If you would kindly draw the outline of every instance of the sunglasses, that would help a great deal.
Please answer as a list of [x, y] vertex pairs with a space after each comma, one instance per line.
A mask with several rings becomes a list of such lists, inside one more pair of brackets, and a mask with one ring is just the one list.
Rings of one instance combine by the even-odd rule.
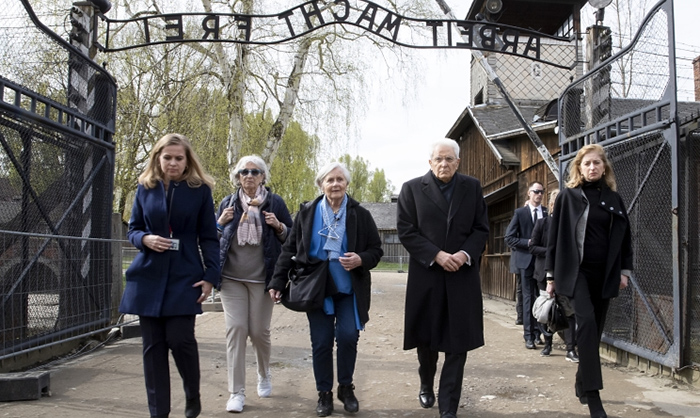
[[543, 192], [543, 190], [529, 190], [532, 192], [536, 194], [542, 194]]
[[262, 172], [261, 170], [257, 169], [242, 169], [237, 173], [242, 176], [246, 176], [250, 174], [251, 175], [255, 177], [256, 176], [260, 175]]

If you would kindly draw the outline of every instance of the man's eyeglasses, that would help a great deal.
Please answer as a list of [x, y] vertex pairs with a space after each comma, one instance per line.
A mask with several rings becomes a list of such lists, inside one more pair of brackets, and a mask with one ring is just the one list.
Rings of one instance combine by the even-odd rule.
[[543, 190], [529, 190], [532, 192], [536, 194], [542, 194], [543, 192]]
[[242, 169], [237, 173], [242, 176], [246, 176], [250, 174], [251, 175], [255, 177], [261, 174], [262, 172], [261, 170], [257, 169]]

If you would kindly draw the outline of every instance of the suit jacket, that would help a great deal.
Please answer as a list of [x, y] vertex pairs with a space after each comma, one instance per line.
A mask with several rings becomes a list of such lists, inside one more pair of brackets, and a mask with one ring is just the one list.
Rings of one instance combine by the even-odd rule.
[[535, 256], [535, 261], [533, 278], [539, 282], [543, 282], [546, 276], [545, 267], [546, 253], [546, 249], [548, 238], [548, 234], [550, 218], [549, 216], [545, 216], [545, 217], [538, 219], [533, 229], [529, 245], [529, 252]]
[[[488, 236], [489, 226], [486, 206], [479, 181], [474, 178], [457, 173], [454, 178], [455, 184], [451, 202], [446, 201], [431, 171], [424, 176], [405, 182], [399, 196], [397, 208], [397, 227], [400, 241], [410, 254], [405, 313], [404, 346], [406, 350], [420, 346], [443, 352], [461, 353], [483, 346], [483, 304], [480, 285], [479, 264]], [[471, 265], [463, 265], [457, 272], [447, 272], [437, 263], [433, 261], [440, 250], [453, 254], [463, 249], [471, 256]]]
[[[528, 244], [534, 225], [532, 218], [532, 213], [529, 204], [515, 210], [513, 218], [507, 228], [506, 233], [504, 238], [507, 244], [512, 250], [511, 256], [514, 260], [514, 266], [518, 269], [527, 269], [530, 265], [533, 259], [529, 251]], [[545, 207], [541, 206], [543, 217], [547, 217], [547, 211]]]
[[[161, 182], [153, 190], [138, 185], [127, 235], [130, 242], [140, 251], [125, 273], [126, 285], [119, 308], [119, 312], [153, 317], [202, 314], [201, 304], [196, 303], [201, 294], [200, 287], [192, 287], [195, 282], [205, 280], [217, 287], [220, 279], [219, 247], [212, 195], [209, 187], [205, 185], [191, 189], [186, 182], [171, 182], [171, 207], [169, 213], [166, 204], [166, 192]], [[173, 238], [180, 240], [179, 251], [155, 252], [141, 243], [144, 235], [153, 234], [168, 238], [171, 229]]]
[[[362, 265], [350, 271], [353, 291], [356, 297], [358, 314], [363, 325], [369, 321], [369, 313], [371, 298], [371, 277], [370, 270], [377, 265], [383, 254], [380, 237], [375, 223], [370, 213], [352, 198], [348, 197], [346, 220], [346, 232], [349, 252], [355, 252], [362, 260]], [[267, 288], [283, 291], [288, 280], [288, 273], [298, 263], [302, 265], [310, 264], [309, 253], [311, 235], [317, 232], [312, 230], [316, 205], [325, 197], [321, 195], [313, 201], [303, 205], [297, 214], [288, 237], [283, 245], [281, 254], [277, 261], [272, 279]]]

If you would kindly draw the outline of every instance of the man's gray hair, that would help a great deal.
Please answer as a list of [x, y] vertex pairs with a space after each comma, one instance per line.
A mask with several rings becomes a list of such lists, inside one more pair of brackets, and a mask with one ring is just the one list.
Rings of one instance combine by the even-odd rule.
[[347, 169], [345, 165], [339, 162], [331, 162], [322, 167], [318, 172], [316, 176], [315, 181], [316, 185], [322, 190], [322, 183], [325, 178], [329, 173], [337, 168], [340, 168], [349, 186], [351, 179], [349, 170]]
[[452, 148], [454, 152], [456, 158], [459, 158], [460, 152], [460, 148], [458, 144], [455, 140], [447, 138], [443, 138], [434, 142], [431, 146], [430, 151], [430, 159], [432, 160], [435, 149], [439, 146], [447, 146]]

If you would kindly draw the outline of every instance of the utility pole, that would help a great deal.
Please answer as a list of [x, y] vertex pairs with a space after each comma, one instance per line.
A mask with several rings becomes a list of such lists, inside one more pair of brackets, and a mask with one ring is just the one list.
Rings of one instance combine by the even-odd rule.
[[[489, 79], [498, 89], [521, 125], [548, 167], [556, 179], [560, 182], [560, 174], [558, 166], [547, 148], [539, 137], [524, 118], [522, 114], [513, 101], [501, 80], [487, 61], [481, 51], [476, 49], [471, 51], [477, 61], [485, 71]], [[442, 0], [436, 0], [445, 15], [452, 20], [458, 20], [448, 5]], [[455, 25], [458, 33], [460, 29]], [[466, 43], [470, 40], [464, 39]]]

